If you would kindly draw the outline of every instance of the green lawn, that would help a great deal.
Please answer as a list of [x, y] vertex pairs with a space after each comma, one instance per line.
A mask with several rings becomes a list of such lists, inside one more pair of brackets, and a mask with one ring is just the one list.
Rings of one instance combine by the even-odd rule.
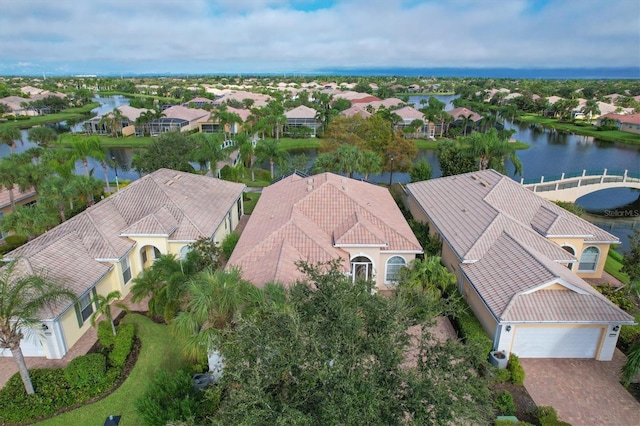
[[540, 124], [546, 127], [581, 135], [590, 136], [603, 140], [613, 142], [617, 142], [635, 145], [640, 145], [640, 137], [637, 135], [616, 130], [604, 131], [598, 131], [598, 127], [583, 123], [579, 125], [566, 122], [560, 122], [554, 118], [548, 118], [537, 115], [529, 114], [519, 116], [517, 120], [524, 123]]
[[89, 137], [97, 137], [99, 140], [102, 146], [106, 148], [111, 147], [137, 148], [142, 147], [148, 147], [152, 141], [152, 137], [136, 137], [134, 136], [114, 138], [110, 136], [102, 135], [96, 135], [90, 136], [79, 134], [67, 133], [60, 135], [57, 144], [60, 146], [70, 146], [73, 141]]
[[80, 107], [66, 109], [58, 113], [32, 117], [22, 120], [9, 120], [0, 124], [0, 128], [5, 127], [16, 127], [20, 129], [27, 129], [39, 125], [51, 123], [57, 123], [63, 121], [79, 119], [86, 119], [91, 110], [101, 105], [97, 101]]
[[286, 151], [298, 149], [315, 149], [319, 148], [321, 143], [320, 139], [314, 138], [279, 138], [279, 144], [280, 150]]
[[169, 333], [166, 325], [156, 324], [146, 317], [138, 314], [129, 314], [124, 318], [123, 323], [134, 323], [136, 332], [142, 342], [142, 346], [137, 363], [124, 383], [114, 392], [102, 400], [38, 423], [40, 425], [101, 425], [109, 415], [122, 415], [121, 426], [137, 426], [143, 424], [137, 414], [133, 405], [134, 401], [145, 392], [148, 383], [152, 380], [154, 373], [160, 369], [175, 371], [184, 365], [175, 340]]
[[249, 193], [245, 193], [243, 203], [244, 209], [244, 213], [250, 215], [253, 211], [256, 205], [261, 194], [259, 193], [251, 192], [247, 192]]
[[162, 103], [171, 104], [181, 104], [183, 103], [181, 99], [174, 98], [168, 97], [163, 97], [154, 95], [140, 94], [133, 94], [124, 92], [116, 91], [101, 91], [97, 93], [102, 96], [107, 96], [120, 95], [129, 98], [149, 98], [157, 100]]
[[630, 280], [627, 274], [620, 271], [623, 265], [622, 260], [622, 255], [614, 250], [610, 249], [606, 260], [605, 267], [605, 271], [625, 284], [628, 284]]

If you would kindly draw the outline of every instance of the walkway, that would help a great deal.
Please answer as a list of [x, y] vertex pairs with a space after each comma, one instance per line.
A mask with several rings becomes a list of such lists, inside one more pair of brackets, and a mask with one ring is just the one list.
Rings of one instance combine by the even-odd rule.
[[616, 349], [613, 360], [608, 362], [577, 359], [520, 359], [526, 373], [525, 386], [530, 395], [538, 406], [552, 406], [557, 410], [559, 418], [575, 426], [638, 426], [640, 422], [640, 404], [619, 382], [619, 370], [627, 359], [622, 352]]
[[[96, 328], [91, 327], [67, 353], [62, 359], [47, 359], [43, 357], [25, 357], [25, 359], [28, 369], [65, 367], [71, 360], [81, 355], [87, 354], [97, 341], [97, 333]], [[0, 388], [4, 387], [9, 378], [18, 372], [18, 368], [12, 357], [0, 357]], [[144, 312], [148, 311], [148, 307], [147, 300], [137, 303], [131, 303], [131, 293], [124, 300], [129, 307], [131, 311], [140, 312]], [[115, 319], [119, 316], [122, 310], [114, 306], [112, 310]]]

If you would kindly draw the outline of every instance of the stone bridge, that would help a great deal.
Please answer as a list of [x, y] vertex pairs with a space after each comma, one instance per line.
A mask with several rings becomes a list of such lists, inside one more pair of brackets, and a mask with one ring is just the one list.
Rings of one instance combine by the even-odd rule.
[[605, 169], [602, 171], [589, 171], [583, 170], [582, 172], [566, 174], [564, 172], [561, 176], [551, 177], [542, 177], [533, 181], [529, 180], [521, 179], [521, 184], [534, 192], [543, 198], [554, 201], [574, 202], [579, 198], [590, 193], [605, 189], [623, 187], [640, 189], [640, 172], [618, 171], [609, 171]]

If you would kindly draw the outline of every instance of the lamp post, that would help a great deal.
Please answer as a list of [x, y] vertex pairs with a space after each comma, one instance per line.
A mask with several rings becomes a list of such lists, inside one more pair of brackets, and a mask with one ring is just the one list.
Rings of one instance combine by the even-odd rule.
[[117, 169], [117, 165], [116, 161], [115, 156], [112, 155], [111, 159], [112, 159], [114, 166], [116, 183], [117, 191], [119, 191], [119, 185]]
[[392, 184], [393, 176], [393, 166], [394, 158], [392, 155], [390, 158], [390, 173], [389, 186], [393, 185]]

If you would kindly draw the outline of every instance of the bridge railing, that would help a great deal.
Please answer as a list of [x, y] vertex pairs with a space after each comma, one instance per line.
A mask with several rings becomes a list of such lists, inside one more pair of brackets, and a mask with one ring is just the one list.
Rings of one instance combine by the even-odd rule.
[[603, 171], [597, 170], [583, 170], [582, 172], [564, 173], [559, 176], [543, 176], [538, 179], [521, 179], [521, 184], [536, 192], [543, 192], [554, 191], [596, 184], [624, 182], [640, 182], [640, 172], [629, 172], [628, 170], [620, 171], [611, 171], [604, 169]]

